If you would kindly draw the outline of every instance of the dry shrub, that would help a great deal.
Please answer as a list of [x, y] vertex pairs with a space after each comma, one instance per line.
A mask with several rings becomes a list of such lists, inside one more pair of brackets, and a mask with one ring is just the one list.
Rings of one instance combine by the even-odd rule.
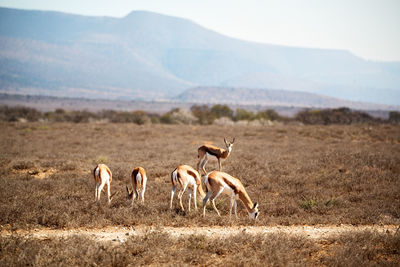
[[164, 114], [160, 117], [160, 122], [166, 124], [187, 124], [189, 125], [197, 123], [198, 119], [193, 114], [193, 113], [188, 110], [176, 108]]
[[400, 263], [400, 234], [379, 233], [375, 231], [364, 231], [366, 232], [344, 234], [338, 237], [330, 238], [325, 242], [329, 245], [326, 252], [320, 259], [321, 264], [329, 266], [366, 266], [364, 264], [380, 266], [384, 265], [391, 266], [398, 266]]
[[12, 107], [4, 106], [0, 106], [0, 121], [4, 121], [13, 122], [18, 121], [22, 119], [29, 121], [38, 121], [42, 116], [41, 112], [33, 108], [26, 107], [20, 106]]
[[388, 121], [391, 123], [400, 123], [400, 112], [395, 111], [391, 111], [390, 113], [389, 111], [389, 117]]
[[337, 124], [346, 124], [369, 123], [377, 123], [381, 120], [374, 118], [370, 115], [364, 112], [357, 111], [353, 111], [348, 108], [342, 107], [344, 108], [330, 109], [314, 110], [306, 109], [297, 113], [295, 119], [305, 124], [320, 124], [324, 125]]
[[234, 121], [260, 121], [262, 125], [266, 124], [262, 122], [278, 121], [286, 123], [292, 123], [295, 121], [306, 124], [323, 125], [337, 124], [384, 123], [399, 123], [399, 112], [395, 111], [389, 112], [388, 119], [384, 119], [375, 118], [365, 112], [357, 111], [345, 107], [334, 109], [330, 109], [314, 110], [306, 109], [297, 113], [294, 118], [282, 116], [272, 109], [263, 110], [256, 112], [247, 109], [237, 108], [234, 112], [229, 106], [217, 104], [211, 107], [208, 105], [193, 105], [189, 111], [182, 111], [178, 108], [174, 108], [170, 111], [163, 114], [149, 113], [141, 110], [131, 111], [126, 111], [104, 110], [97, 112], [92, 112], [85, 110], [75, 110], [67, 111], [59, 108], [54, 111], [44, 112], [44, 113], [32, 108], [16, 106], [16, 107], [0, 106], [0, 121], [11, 122], [30, 122], [37, 121], [60, 122], [70, 122], [81, 123], [94, 122], [105, 123], [109, 122], [118, 123], [134, 123], [140, 125], [153, 123], [174, 124], [192, 124], [197, 123], [203, 125], [210, 125], [217, 119], [224, 117], [229, 118]]
[[235, 122], [233, 122], [231, 118], [225, 117], [221, 117], [217, 119], [213, 122], [213, 124], [221, 126], [231, 126], [235, 124]]
[[0, 238], [0, 265], [4, 266], [27, 265], [43, 266], [54, 265], [69, 265], [73, 266], [92, 265], [121, 266], [165, 265], [236, 266], [276, 266], [299, 265], [350, 266], [380, 265], [397, 266], [400, 262], [399, 250], [400, 240], [399, 236], [383, 233], [373, 232], [351, 233], [319, 240], [312, 240], [302, 236], [295, 236], [283, 233], [259, 235], [255, 236], [244, 233], [232, 236], [228, 235], [224, 237], [208, 237], [201, 235], [193, 235], [176, 238], [171, 237], [164, 233], [155, 231], [141, 236], [131, 236], [122, 244], [119, 240], [104, 242], [94, 241], [90, 237], [74, 236], [66, 238], [46, 239], [40, 240], [16, 235]]
[[[145, 265], [181, 264], [194, 265], [252, 265], [272, 265], [305, 264], [310, 261], [307, 256], [317, 248], [310, 240], [297, 237], [291, 237], [284, 234], [274, 234], [256, 237], [246, 234], [223, 238], [210, 238], [195, 235], [179, 238], [173, 238], [164, 233], [155, 232], [142, 236], [130, 236], [125, 243], [119, 244], [109, 242], [99, 243], [93, 241], [87, 237], [74, 236], [68, 238], [39, 240], [15, 236], [0, 239], [0, 264], [4, 266], [17, 265], [27, 265], [44, 266], [61, 264], [74, 266], [91, 265], [123, 266], [130, 265], [140, 266]], [[298, 253], [291, 253], [294, 249]]]
[[194, 116], [198, 119], [199, 123], [203, 125], [207, 125], [212, 124], [215, 119], [217, 118], [216, 116], [207, 105], [194, 105], [191, 107], [191, 111]]
[[31, 168], [34, 168], [35, 166], [35, 164], [31, 161], [19, 161], [15, 163], [14, 163], [12, 167], [12, 169], [17, 170], [27, 170]]

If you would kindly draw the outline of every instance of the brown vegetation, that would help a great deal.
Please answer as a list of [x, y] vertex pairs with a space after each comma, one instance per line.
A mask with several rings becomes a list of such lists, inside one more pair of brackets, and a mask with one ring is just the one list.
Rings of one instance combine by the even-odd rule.
[[[301, 126], [295, 125], [277, 125], [272, 127], [160, 125], [139, 125], [131, 123], [2, 123], [0, 125], [0, 183], [0, 229], [9, 231], [47, 227], [56, 229], [81, 227], [98, 229], [107, 226], [195, 226], [210, 227], [217, 226], [340, 224], [399, 224], [400, 212], [400, 125]], [[384, 264], [395, 265], [399, 263], [399, 235], [364, 232], [332, 237], [315, 242], [301, 236], [282, 234], [272, 234], [257, 236], [243, 234], [214, 240], [200, 235], [175, 239], [165, 234], [157, 233], [131, 237], [121, 245], [97, 243], [86, 237], [78, 236], [59, 239], [37, 239], [15, 235], [0, 238], [0, 265], [88, 265], [95, 264], [118, 265], [180, 264], [203, 265], [263, 265], [312, 264], [333, 266], [338, 265]], [[218, 198], [217, 205], [223, 217], [218, 217], [209, 206], [205, 219], [201, 215], [201, 210], [182, 213], [175, 202], [173, 211], [169, 209], [170, 186], [170, 174], [179, 163], [195, 166], [197, 159], [197, 147], [205, 142], [221, 146], [223, 136], [236, 137], [235, 150], [224, 165], [224, 171], [240, 178], [251, 198], [259, 203], [260, 217], [251, 222], [242, 203], [237, 204], [239, 219], [229, 219], [228, 213], [229, 199], [225, 197]], [[119, 192], [108, 206], [104, 197], [100, 205], [94, 202], [92, 170], [97, 163], [106, 163], [113, 172], [112, 193]], [[125, 203], [125, 187], [129, 182], [131, 169], [139, 164], [147, 170], [148, 178], [145, 204], [136, 203], [132, 206]], [[216, 169], [217, 161], [210, 159], [207, 170]], [[187, 206], [187, 194], [182, 202]]]
[[[0, 196], [0, 223], [3, 227], [28, 229], [43, 226], [57, 228], [82, 226], [87, 227], [101, 227], [109, 225], [167, 225], [171, 226], [204, 225], [263, 225], [286, 224], [398, 224], [400, 216], [400, 151], [399, 147], [400, 135], [399, 126], [394, 125], [322, 126], [302, 126], [286, 125], [270, 127], [250, 127], [236, 126], [228, 127], [206, 126], [153, 125], [139, 126], [135, 124], [61, 123], [2, 123], [0, 127], [0, 146], [2, 150], [0, 157]], [[260, 216], [256, 222], [250, 222], [242, 203], [238, 205], [239, 220], [229, 220], [227, 216], [229, 199], [221, 197], [216, 205], [222, 214], [221, 219], [209, 210], [206, 218], [202, 218], [199, 212], [181, 213], [176, 205], [173, 211], [169, 211], [170, 185], [170, 174], [180, 163], [195, 166], [197, 159], [197, 147], [205, 142], [211, 142], [220, 147], [223, 136], [236, 137], [235, 150], [224, 165], [224, 171], [240, 178], [252, 200], [259, 203]], [[109, 206], [94, 204], [92, 171], [96, 163], [106, 163], [113, 172], [112, 193], [119, 191]], [[129, 182], [130, 171], [139, 164], [147, 170], [148, 176], [145, 205], [137, 204], [132, 207], [125, 204], [125, 187]], [[211, 158], [206, 170], [216, 169], [217, 162]], [[33, 174], [45, 171], [49, 175], [37, 180]]]
[[297, 120], [305, 124], [323, 125], [338, 124], [352, 124], [363, 123], [380, 122], [380, 120], [373, 117], [366, 113], [357, 111], [353, 111], [348, 108], [339, 108], [335, 109], [311, 110], [307, 109], [298, 113], [295, 118]]
[[228, 119], [232, 125], [234, 121], [239, 123], [245, 121], [249, 122], [258, 121], [262, 124], [266, 121], [295, 122], [314, 125], [351, 124], [355, 124], [368, 123], [372, 124], [385, 123], [390, 123], [394, 124], [399, 123], [400, 119], [399, 112], [393, 111], [389, 112], [389, 118], [385, 120], [373, 117], [367, 113], [359, 111], [354, 111], [348, 108], [326, 109], [321, 110], [317, 109], [312, 110], [308, 109], [300, 111], [292, 118], [279, 115], [275, 110], [271, 109], [260, 110], [256, 112], [241, 108], [237, 108], [233, 110], [227, 105], [222, 105], [218, 104], [211, 107], [207, 105], [193, 105], [189, 111], [185, 109], [174, 108], [163, 114], [151, 113], [139, 110], [133, 111], [126, 111], [104, 110], [93, 112], [85, 110], [72, 110], [68, 111], [58, 108], [53, 111], [41, 112], [35, 109], [22, 106], [11, 107], [5, 106], [0, 106], [0, 121], [11, 122], [19, 121], [24, 122], [28, 121], [31, 122], [41, 121], [46, 122], [72, 122], [76, 123], [97, 122], [130, 123], [134, 123], [139, 125], [148, 124], [193, 124], [208, 125], [212, 124], [219, 119]]
[[283, 233], [260, 235], [256, 236], [244, 233], [233, 236], [211, 238], [203, 235], [193, 235], [176, 238], [161, 232], [156, 231], [142, 236], [131, 236], [124, 242], [117, 244], [113, 242], [96, 242], [88, 236], [76, 236], [52, 239], [43, 239], [27, 238], [16, 235], [0, 239], [0, 265], [5, 266], [26, 265], [43, 266], [56, 265], [81, 266], [92, 265], [113, 266], [174, 265], [229, 266], [276, 266], [299, 265], [348, 266], [382, 265], [393, 266], [400, 264], [400, 235], [389, 234], [367, 231], [359, 233], [332, 237], [322, 240], [313, 240], [301, 235], [295, 236]]

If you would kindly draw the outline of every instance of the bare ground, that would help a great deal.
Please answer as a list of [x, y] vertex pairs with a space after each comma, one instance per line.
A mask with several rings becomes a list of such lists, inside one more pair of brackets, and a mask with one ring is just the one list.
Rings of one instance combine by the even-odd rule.
[[395, 234], [399, 232], [400, 225], [362, 225], [358, 226], [350, 225], [294, 225], [292, 226], [267, 226], [207, 227], [151, 227], [147, 226], [125, 227], [107, 227], [99, 229], [95, 229], [77, 228], [65, 230], [61, 229], [50, 229], [18, 230], [14, 231], [2, 230], [0, 236], [5, 237], [14, 235], [45, 240], [45, 239], [64, 238], [76, 235], [90, 237], [99, 242], [103, 241], [124, 242], [131, 236], [141, 236], [152, 233], [165, 233], [174, 238], [190, 236], [191, 235], [202, 235], [211, 238], [221, 238], [233, 236], [243, 233], [254, 235], [277, 234], [281, 233], [313, 239], [322, 239], [329, 238], [351, 233], [360, 233], [366, 231], [375, 231], [379, 233]]

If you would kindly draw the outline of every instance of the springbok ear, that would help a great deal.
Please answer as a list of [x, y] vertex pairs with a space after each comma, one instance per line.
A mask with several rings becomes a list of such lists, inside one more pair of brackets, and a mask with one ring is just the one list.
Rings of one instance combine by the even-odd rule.
[[258, 204], [259, 203], [255, 202], [253, 208], [254, 209], [258, 208]]

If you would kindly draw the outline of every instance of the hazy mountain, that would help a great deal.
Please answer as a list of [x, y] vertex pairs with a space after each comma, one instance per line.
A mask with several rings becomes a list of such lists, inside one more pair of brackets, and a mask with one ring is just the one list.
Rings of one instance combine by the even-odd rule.
[[245, 105], [272, 106], [310, 107], [321, 108], [329, 108], [348, 107], [353, 109], [372, 110], [399, 110], [399, 106], [391, 106], [380, 104], [371, 104], [344, 100], [336, 98], [320, 95], [313, 93], [282, 90], [260, 89], [239, 88], [217, 87], [197, 87], [188, 90], [176, 97], [175, 100], [185, 102], [204, 104], [206, 103], [213, 104], [219, 103], [221, 104], [236, 105], [240, 104]]
[[357, 57], [346, 51], [289, 47], [248, 42], [228, 37], [202, 27], [188, 20], [142, 11], [135, 11], [122, 18], [80, 16], [54, 12], [35, 11], [0, 8], [0, 91], [4, 92], [99, 98], [150, 99], [168, 99], [174, 97], [189, 88], [199, 85], [217, 87], [221, 86], [270, 89], [280, 89], [312, 92], [346, 99], [391, 104], [400, 104], [400, 62], [389, 63], [367, 61]]

